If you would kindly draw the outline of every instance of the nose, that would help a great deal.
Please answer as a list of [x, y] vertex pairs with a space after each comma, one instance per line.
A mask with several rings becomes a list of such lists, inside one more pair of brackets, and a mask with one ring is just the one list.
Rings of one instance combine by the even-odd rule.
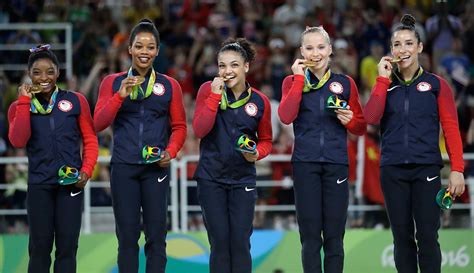
[[40, 80], [43, 81], [47, 80], [48, 78], [48, 74], [46, 73], [41, 73], [40, 76]]

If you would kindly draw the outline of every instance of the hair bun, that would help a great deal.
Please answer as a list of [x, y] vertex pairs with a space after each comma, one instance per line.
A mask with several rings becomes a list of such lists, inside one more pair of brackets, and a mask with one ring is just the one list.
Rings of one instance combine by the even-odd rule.
[[413, 16], [409, 14], [404, 14], [400, 21], [402, 25], [415, 28], [416, 19]]
[[150, 19], [146, 18], [144, 18], [140, 20], [138, 24], [144, 23], [148, 23], [153, 24], [153, 23]]

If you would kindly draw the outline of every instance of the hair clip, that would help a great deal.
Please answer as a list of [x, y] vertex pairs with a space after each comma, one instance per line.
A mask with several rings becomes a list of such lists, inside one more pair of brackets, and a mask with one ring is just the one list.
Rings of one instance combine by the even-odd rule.
[[46, 51], [50, 49], [51, 47], [51, 45], [49, 44], [42, 44], [44, 45], [40, 45], [36, 47], [31, 48], [28, 50], [32, 53], [34, 53], [42, 51]]

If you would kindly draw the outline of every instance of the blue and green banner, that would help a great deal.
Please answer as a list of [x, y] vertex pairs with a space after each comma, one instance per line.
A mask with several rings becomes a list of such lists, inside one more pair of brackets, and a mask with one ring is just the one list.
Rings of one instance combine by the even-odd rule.
[[[390, 231], [358, 230], [348, 230], [345, 237], [345, 273], [395, 273], [392, 239]], [[270, 231], [255, 231], [251, 240], [254, 273], [271, 273], [276, 269], [281, 269], [286, 273], [302, 273], [300, 252], [301, 248], [298, 233], [293, 231], [288, 232]], [[169, 233], [167, 240], [167, 249], [168, 261], [166, 273], [182, 273], [186, 272], [199, 273], [208, 273], [209, 246], [205, 232], [183, 234], [177, 233]], [[77, 273], [119, 273], [116, 265], [117, 243], [115, 234], [93, 234], [91, 235], [81, 235], [79, 243]], [[441, 230], [440, 235], [440, 242], [442, 250], [442, 273], [472, 273], [474, 266], [472, 259], [474, 254], [474, 230]], [[22, 273], [27, 272], [28, 255], [28, 235], [2, 235], [0, 239], [0, 273]], [[140, 241], [140, 272], [145, 272], [145, 258], [143, 250], [143, 237]]]

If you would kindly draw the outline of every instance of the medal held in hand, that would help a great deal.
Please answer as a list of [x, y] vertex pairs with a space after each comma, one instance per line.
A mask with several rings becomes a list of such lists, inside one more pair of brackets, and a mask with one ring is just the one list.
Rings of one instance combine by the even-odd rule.
[[153, 146], [145, 145], [142, 150], [142, 157], [145, 163], [147, 164], [156, 162], [160, 160], [161, 158], [161, 150], [159, 147]]
[[70, 167], [66, 165], [62, 165], [58, 171], [58, 183], [61, 185], [66, 185], [73, 184], [79, 181], [79, 177], [80, 173], [78, 169], [73, 167]]
[[256, 154], [256, 149], [257, 145], [255, 141], [251, 140], [246, 134], [242, 134], [237, 141], [235, 149], [241, 152], [251, 153], [252, 154]]

